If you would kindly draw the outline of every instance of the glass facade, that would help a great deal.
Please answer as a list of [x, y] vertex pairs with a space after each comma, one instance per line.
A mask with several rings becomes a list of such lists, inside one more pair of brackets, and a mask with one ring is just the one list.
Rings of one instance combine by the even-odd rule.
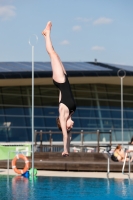
[[[101, 131], [107, 131], [112, 130], [112, 141], [121, 141], [121, 98], [120, 87], [119, 85], [93, 84], [76, 84], [71, 86], [77, 105], [77, 109], [73, 116], [74, 124], [73, 131], [77, 131], [80, 133], [81, 130], [88, 132], [100, 130]], [[0, 142], [20, 142], [31, 141], [31, 103], [31, 87], [27, 86], [28, 87], [1, 87], [0, 90]], [[35, 86], [35, 95], [34, 99], [35, 103], [35, 107], [34, 112], [35, 116], [34, 120], [35, 130], [40, 131], [58, 131], [56, 124], [56, 119], [58, 115], [58, 90], [52, 85], [46, 85], [44, 86]], [[124, 100], [124, 119], [123, 123], [124, 129], [124, 141], [130, 141], [130, 139], [133, 135], [133, 87], [129, 86], [124, 86], [123, 90], [124, 92], [123, 98]], [[84, 141], [95, 141], [97, 136], [93, 134], [85, 134]], [[53, 134], [53, 141], [62, 141], [62, 134]], [[80, 141], [80, 134], [73, 134], [73, 141]], [[108, 136], [103, 134], [100, 139], [104, 141], [108, 140]], [[43, 141], [49, 141], [49, 134], [47, 135], [43, 135]]]

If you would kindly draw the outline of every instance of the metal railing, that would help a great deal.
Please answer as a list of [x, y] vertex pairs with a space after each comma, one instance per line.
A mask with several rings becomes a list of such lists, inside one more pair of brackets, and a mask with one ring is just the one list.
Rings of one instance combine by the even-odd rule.
[[[98, 130], [94, 132], [85, 132], [82, 130], [79, 132], [71, 132], [71, 137], [74, 134], [80, 134], [81, 139], [78, 145], [76, 143], [75, 147], [76, 146], [80, 147], [81, 151], [82, 152], [83, 152], [83, 148], [90, 146], [96, 147], [98, 154], [100, 151], [100, 147], [106, 147], [110, 149], [112, 144], [112, 131], [110, 130], [107, 132], [103, 132]], [[41, 136], [40, 137], [40, 143], [39, 148], [40, 146], [40, 151], [44, 151], [43, 150], [44, 145], [45, 147], [49, 147], [50, 148], [50, 152], [53, 152], [53, 147], [62, 147], [63, 149], [63, 145], [61, 144], [53, 144], [53, 140], [52, 135], [55, 134], [62, 134], [61, 132], [57, 132], [53, 131], [53, 133], [50, 129], [50, 131], [41, 131], [43, 130], [37, 131], [36, 130], [34, 131], [35, 137], [34, 135], [35, 141], [35, 147], [37, 144], [37, 135]], [[96, 134], [97, 136], [97, 144], [96, 146], [92, 145], [86, 145], [84, 140], [84, 135], [87, 134]], [[109, 144], [105, 145], [100, 145], [100, 134], [109, 134]], [[49, 144], [43, 145], [43, 134], [49, 134]], [[73, 147], [72, 143], [70, 146], [71, 147]]]

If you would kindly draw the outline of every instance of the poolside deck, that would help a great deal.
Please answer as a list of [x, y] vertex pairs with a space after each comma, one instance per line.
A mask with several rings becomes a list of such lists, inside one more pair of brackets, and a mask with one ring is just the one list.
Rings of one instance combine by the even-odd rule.
[[[107, 172], [107, 158], [108, 158], [107, 154], [103, 153], [69, 153], [71, 154], [67, 157], [63, 157], [62, 158], [61, 153], [46, 152], [36, 152], [34, 156], [34, 167], [38, 169], [39, 170], [45, 170], [64, 171], [72, 171], [91, 172]], [[121, 172], [122, 170], [123, 163], [119, 162], [115, 162], [110, 159], [110, 172]], [[3, 160], [1, 161], [0, 162], [0, 168], [2, 169], [6, 169], [7, 167], [7, 160]], [[22, 160], [18, 160], [17, 163], [17, 168], [22, 168], [24, 167], [24, 163]], [[128, 163], [126, 163], [125, 170], [126, 173], [128, 170]], [[131, 172], [133, 172], [133, 163], [131, 163]], [[11, 170], [11, 163], [10, 161], [9, 167]], [[29, 157], [29, 161], [31, 162], [31, 157]]]

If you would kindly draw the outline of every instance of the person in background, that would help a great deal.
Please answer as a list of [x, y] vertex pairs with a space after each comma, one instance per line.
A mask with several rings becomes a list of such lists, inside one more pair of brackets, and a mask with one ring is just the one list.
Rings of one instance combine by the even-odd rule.
[[[125, 156], [126, 155], [122, 148], [123, 147], [119, 144], [118, 144], [115, 149], [111, 157], [112, 160], [117, 162], [121, 161], [119, 162], [124, 162]], [[129, 158], [126, 158], [126, 161], [129, 161]]]
[[132, 137], [130, 142], [128, 143], [132, 145], [133, 143], [133, 137]]
[[[130, 160], [132, 163], [133, 159], [133, 138], [132, 136], [130, 143], [129, 141], [129, 145], [130, 145], [128, 150], [126, 150], [126, 152], [131, 154], [128, 156], [131, 156], [131, 160]], [[131, 146], [132, 144], [132, 148]]]

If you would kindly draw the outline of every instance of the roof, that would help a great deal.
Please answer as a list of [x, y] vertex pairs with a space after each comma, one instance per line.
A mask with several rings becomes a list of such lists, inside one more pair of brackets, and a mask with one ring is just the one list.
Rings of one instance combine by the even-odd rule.
[[[121, 69], [125, 71], [126, 71], [126, 76], [133, 76], [133, 66], [121, 65], [115, 64], [111, 64], [95, 62], [63, 62], [63, 64], [66, 70], [68, 75], [71, 77], [75, 77], [80, 76], [78, 77], [85, 76], [117, 76], [118, 70]], [[0, 62], [0, 79], [20, 78], [31, 78], [32, 74], [31, 75], [32, 67], [32, 63], [30, 62]], [[35, 78], [40, 77], [38, 78], [45, 77], [51, 77], [52, 73], [51, 67], [51, 63], [49, 62], [34, 62], [34, 74]]]

